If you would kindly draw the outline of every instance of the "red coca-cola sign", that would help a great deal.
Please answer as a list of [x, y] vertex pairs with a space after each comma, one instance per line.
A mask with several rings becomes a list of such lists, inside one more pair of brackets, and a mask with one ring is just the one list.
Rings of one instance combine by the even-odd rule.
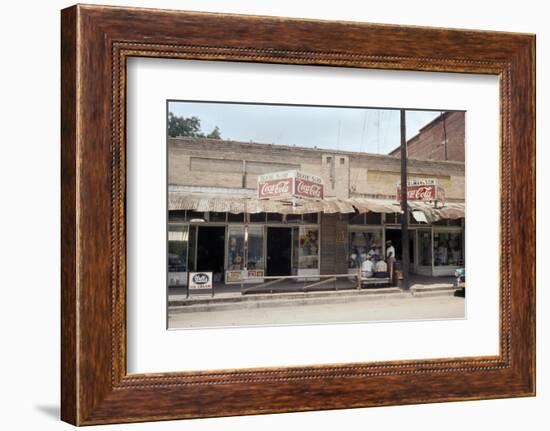
[[[436, 201], [445, 202], [445, 196], [443, 188], [439, 186], [436, 180], [410, 180], [407, 185], [407, 200], [424, 201]], [[401, 200], [401, 187], [398, 183], [397, 188], [397, 200]]]
[[258, 187], [257, 191], [259, 199], [282, 198], [289, 198], [294, 197], [314, 199], [323, 199], [324, 191], [322, 179], [318, 176], [304, 173], [292, 170], [293, 171], [276, 172], [258, 176]]
[[317, 199], [323, 199], [323, 185], [309, 181], [298, 178], [296, 178], [295, 183], [295, 196], [302, 197], [312, 198]]
[[258, 196], [261, 200], [263, 198], [284, 197], [288, 197], [292, 196], [292, 186], [293, 178], [287, 178], [285, 179], [280, 179], [268, 180], [263, 182], [258, 185]]

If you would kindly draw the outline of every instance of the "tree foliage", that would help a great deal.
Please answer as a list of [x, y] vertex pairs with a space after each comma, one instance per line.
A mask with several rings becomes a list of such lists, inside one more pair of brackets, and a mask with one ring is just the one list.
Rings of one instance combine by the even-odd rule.
[[220, 130], [217, 125], [206, 137], [210, 139], [221, 139], [221, 135]]
[[201, 130], [201, 123], [199, 118], [194, 116], [186, 118], [180, 116], [176, 116], [171, 111], [168, 116], [168, 135], [171, 137], [185, 136], [183, 137], [195, 137], [213, 139], [221, 139], [220, 129], [216, 126], [211, 132], [205, 135]]

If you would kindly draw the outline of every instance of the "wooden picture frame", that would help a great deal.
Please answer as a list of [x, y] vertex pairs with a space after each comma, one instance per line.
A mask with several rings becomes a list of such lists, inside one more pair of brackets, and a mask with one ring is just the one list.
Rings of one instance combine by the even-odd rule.
[[[62, 11], [61, 41], [62, 173], [62, 232], [61, 419], [76, 425], [82, 425], [406, 404], [526, 396], [535, 395], [535, 35], [521, 34], [233, 15], [77, 5]], [[130, 56], [309, 65], [325, 65], [360, 68], [490, 74], [500, 77], [501, 220], [500, 224], [500, 355], [492, 357], [469, 357], [314, 366], [148, 374], [126, 374], [125, 177], [125, 64]]]

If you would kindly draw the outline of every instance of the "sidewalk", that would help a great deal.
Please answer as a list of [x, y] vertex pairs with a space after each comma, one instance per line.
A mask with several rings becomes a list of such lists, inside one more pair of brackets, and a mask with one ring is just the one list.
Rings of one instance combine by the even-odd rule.
[[[278, 295], [292, 293], [304, 293], [301, 287], [305, 283], [292, 280], [288, 280], [274, 285], [264, 291], [256, 293], [241, 294], [241, 284], [236, 284], [214, 283], [213, 287], [213, 291], [195, 291], [188, 296], [188, 291], [186, 287], [169, 287], [168, 292], [170, 305], [174, 301], [184, 301], [196, 299], [203, 299], [209, 296], [213, 296], [213, 298], [225, 298], [250, 297], [272, 293], [274, 296]], [[431, 291], [454, 291], [455, 277], [435, 277], [416, 275], [410, 275], [410, 287], [412, 292]], [[372, 291], [386, 288], [376, 287], [364, 287], [359, 290], [355, 280], [351, 281], [348, 279], [339, 279], [336, 281], [318, 286], [314, 290], [308, 291], [308, 293], [323, 292], [329, 292]], [[245, 288], [253, 286], [255, 284], [244, 284]]]
[[362, 295], [341, 303], [333, 301], [322, 303], [310, 303], [306, 306], [298, 302], [289, 302], [284, 306], [264, 306], [260, 307], [249, 304], [246, 308], [231, 306], [223, 306], [214, 310], [203, 306], [194, 312], [185, 311], [189, 307], [171, 307], [168, 316], [168, 325], [170, 329], [231, 327], [236, 326], [265, 326], [315, 324], [348, 323], [387, 321], [440, 319], [459, 319], [465, 317], [465, 299], [457, 296], [417, 297], [407, 293], [402, 293], [383, 296], [379, 295]]
[[217, 293], [194, 291], [189, 295], [186, 289], [180, 289], [176, 293], [172, 290], [169, 299], [169, 314], [173, 316], [179, 314], [190, 314], [208, 312], [216, 313], [225, 311], [244, 310], [259, 309], [270, 309], [284, 307], [292, 308], [325, 305], [331, 305], [336, 308], [344, 304], [376, 300], [403, 299], [418, 297], [450, 297], [457, 296], [457, 290], [451, 282], [452, 278], [442, 280], [445, 282], [433, 283], [441, 280], [430, 277], [416, 277], [410, 289], [404, 290], [398, 287], [383, 287], [358, 289], [353, 285], [344, 282], [340, 284], [339, 290], [325, 288], [312, 291], [301, 291], [296, 289], [296, 285], [290, 280], [281, 285], [276, 292], [269, 292], [241, 294], [240, 289], [220, 290], [224, 287], [218, 286]]

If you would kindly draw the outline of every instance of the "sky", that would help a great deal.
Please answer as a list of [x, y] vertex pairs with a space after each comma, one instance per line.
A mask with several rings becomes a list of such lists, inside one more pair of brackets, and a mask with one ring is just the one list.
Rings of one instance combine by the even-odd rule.
[[[186, 117], [197, 116], [201, 121], [201, 129], [203, 133], [209, 133], [217, 126], [220, 130], [222, 139], [249, 142], [284, 145], [381, 154], [387, 154], [400, 145], [400, 115], [398, 110], [363, 108], [309, 106], [293, 105], [269, 105], [226, 103], [170, 101], [168, 109], [175, 115]], [[406, 112], [406, 135], [408, 139], [418, 133], [419, 129], [442, 113], [439, 111], [419, 111]]]

